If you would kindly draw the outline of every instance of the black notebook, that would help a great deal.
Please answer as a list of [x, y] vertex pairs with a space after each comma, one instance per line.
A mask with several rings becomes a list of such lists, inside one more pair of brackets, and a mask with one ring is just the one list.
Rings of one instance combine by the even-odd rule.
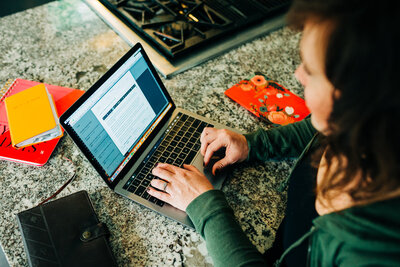
[[24, 211], [17, 214], [18, 223], [21, 231], [25, 249], [30, 266], [102, 266], [117, 266], [109, 244], [107, 227], [99, 221], [93, 208], [86, 191], [80, 191], [70, 195]]

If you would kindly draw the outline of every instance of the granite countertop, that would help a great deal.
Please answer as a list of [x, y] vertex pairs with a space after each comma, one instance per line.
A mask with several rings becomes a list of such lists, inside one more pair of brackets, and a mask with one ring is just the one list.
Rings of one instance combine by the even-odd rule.
[[[74, 169], [64, 157], [71, 159], [76, 168], [78, 178], [58, 196], [64, 196], [80, 190], [87, 190], [100, 220], [106, 223], [111, 233], [110, 241], [119, 266], [212, 266], [212, 261], [208, 254], [204, 240], [195, 231], [123, 198], [110, 190], [69, 137], [64, 136], [48, 162], [41, 168], [0, 160], [0, 241], [11, 266], [28, 266], [15, 214], [38, 204], [40, 200], [52, 194], [69, 178]], [[78, 0], [65, 0], [54, 2], [0, 19], [0, 85], [10, 78], [21, 78], [86, 90], [99, 79], [130, 47], [82, 2]], [[222, 92], [243, 78], [249, 78], [257, 71], [264, 73], [301, 96], [303, 91], [292, 73], [300, 62], [297, 49], [300, 35], [284, 28], [239, 47], [200, 66], [191, 69], [168, 80], [162, 79], [176, 104], [186, 109], [245, 132], [253, 131], [259, 127], [267, 128], [268, 126], [225, 96]], [[293, 162], [283, 161], [260, 164], [251, 163], [235, 166], [222, 189], [244, 231], [259, 251], [263, 252], [270, 247], [277, 227], [284, 213], [285, 195], [275, 190], [287, 175]]]

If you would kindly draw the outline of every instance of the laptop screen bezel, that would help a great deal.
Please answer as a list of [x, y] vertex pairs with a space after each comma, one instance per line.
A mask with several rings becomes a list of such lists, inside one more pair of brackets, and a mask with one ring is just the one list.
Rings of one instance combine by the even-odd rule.
[[[161, 80], [161, 79], [140, 43], [137, 43], [119, 60], [92, 86], [64, 113], [60, 117], [59, 121], [62, 126], [92, 165], [110, 188], [113, 190], [120, 180], [124, 177], [144, 151], [150, 144], [161, 129], [170, 118], [176, 107], [172, 99]], [[100, 164], [95, 159], [91, 153], [82, 142], [80, 138], [70, 125], [65, 122], [92, 94], [97, 90], [131, 57], [139, 50], [141, 50], [142, 55], [152, 74], [168, 101], [172, 106], [150, 134], [145, 141], [135, 153], [126, 165], [112, 182], [108, 180], [112, 173], [109, 177]]]

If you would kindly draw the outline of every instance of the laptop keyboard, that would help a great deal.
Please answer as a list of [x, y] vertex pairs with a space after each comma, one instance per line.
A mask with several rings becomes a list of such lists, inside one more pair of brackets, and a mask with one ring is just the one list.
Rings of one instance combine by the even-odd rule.
[[161, 162], [171, 164], [175, 166], [181, 167], [185, 164], [190, 164], [200, 148], [200, 135], [205, 127], [213, 127], [213, 125], [190, 116], [186, 114], [178, 113], [178, 114], [166, 131], [164, 138], [160, 138], [160, 140], [155, 146], [149, 154], [138, 167], [135, 172], [122, 188], [137, 195], [151, 202], [160, 206], [164, 206], [164, 202], [149, 195], [146, 190], [150, 183], [150, 181], [156, 177], [150, 173], [156, 163]]

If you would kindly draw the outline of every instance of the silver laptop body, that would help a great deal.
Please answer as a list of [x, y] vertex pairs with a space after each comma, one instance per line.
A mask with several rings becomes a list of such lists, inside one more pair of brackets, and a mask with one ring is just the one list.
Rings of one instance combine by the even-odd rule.
[[[193, 228], [193, 224], [185, 212], [177, 209], [166, 203], [161, 206], [123, 188], [138, 168], [142, 167], [149, 155], [160, 143], [166, 132], [170, 130], [178, 114], [184, 114], [207, 123], [218, 129], [230, 129], [223, 125], [175, 106], [154, 68], [140, 44], [136, 44], [67, 111], [60, 118], [60, 123], [92, 164], [109, 187], [117, 193], [185, 225]], [[110, 140], [118, 140], [117, 133], [133, 132], [123, 128], [124, 122], [120, 123], [116, 122], [121, 116], [117, 115], [121, 106], [137, 110], [132, 116], [145, 120], [150, 120], [145, 116], [141, 116], [140, 112], [147, 112], [145, 108], [129, 107], [130, 103], [126, 101], [134, 91], [138, 95], [138, 88], [142, 92], [147, 92], [146, 84], [151, 84], [152, 91], [160, 90], [159, 101], [148, 100], [153, 104], [161, 107], [161, 103], [166, 99], [165, 109], [151, 107], [154, 111], [160, 109], [158, 114], [147, 124], [144, 132], [134, 141], [128, 139], [120, 144], [118, 149], [114, 148], [118, 145]], [[212, 162], [207, 168], [203, 168], [203, 157], [197, 149], [195, 157], [190, 163], [204, 173], [216, 189], [220, 189], [226, 176], [226, 172], [219, 172], [216, 177], [211, 174]], [[129, 91], [121, 82], [122, 77], [128, 77], [132, 80], [132, 76], [135, 84]], [[112, 97], [119, 94], [115, 86], [124, 92], [123, 96], [114, 101]], [[136, 68], [141, 68], [142, 74], [135, 78]], [[119, 160], [110, 160], [111, 156], [103, 157], [108, 154]], [[133, 127], [136, 122], [132, 122], [128, 127]], [[143, 93], [141, 97], [145, 96], [149, 99], [152, 98]], [[105, 153], [100, 153], [99, 149], [104, 149]], [[219, 157], [215, 156], [213, 162], [217, 161]], [[98, 143], [100, 139], [105, 141]], [[117, 129], [114, 131], [106, 129]], [[147, 78], [143, 78], [145, 73]], [[154, 84], [158, 86], [156, 90]], [[112, 147], [111, 149], [103, 147]]]

